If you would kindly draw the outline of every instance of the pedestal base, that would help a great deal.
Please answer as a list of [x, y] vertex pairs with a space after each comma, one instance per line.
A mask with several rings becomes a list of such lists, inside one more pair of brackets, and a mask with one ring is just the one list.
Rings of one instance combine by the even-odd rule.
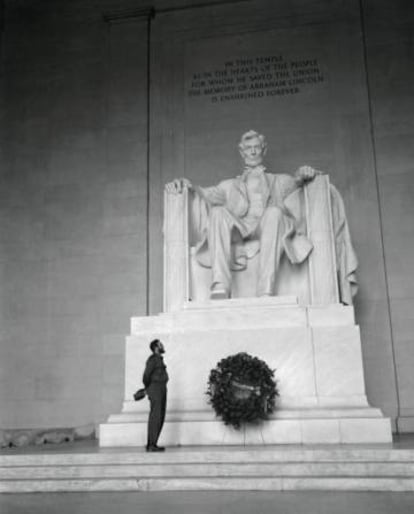
[[[149, 355], [148, 343], [157, 336], [164, 341], [167, 352], [165, 357], [170, 377], [167, 416], [160, 443], [168, 445], [278, 444], [351, 443], [388, 443], [392, 440], [390, 420], [383, 417], [380, 411], [369, 406], [365, 394], [359, 329], [354, 323], [353, 308], [336, 305], [303, 307], [298, 305], [294, 297], [216, 301], [200, 305], [189, 304], [183, 311], [132, 320], [132, 334], [127, 338], [125, 400], [121, 414], [111, 416], [100, 428], [100, 446], [145, 446], [148, 401], [134, 402], [131, 396], [139, 386], [146, 360]], [[277, 410], [270, 420], [238, 431], [226, 426], [214, 417], [214, 412], [207, 402], [206, 390], [209, 373], [221, 359], [239, 352], [246, 352], [263, 360], [274, 370], [280, 396], [277, 403]]]
[[[263, 445], [286, 444], [348, 444], [371, 443], [390, 443], [392, 440], [389, 420], [385, 418], [375, 409], [331, 410], [316, 413], [312, 408], [308, 413], [280, 411], [279, 416], [268, 420], [257, 426], [253, 425], [237, 430], [227, 427], [219, 420], [174, 419], [174, 413], [165, 423], [160, 440], [160, 445], [173, 446], [220, 445]], [[100, 446], [145, 446], [147, 434], [146, 419], [139, 419], [122, 414], [110, 419], [108, 423], [101, 425], [100, 438]]]

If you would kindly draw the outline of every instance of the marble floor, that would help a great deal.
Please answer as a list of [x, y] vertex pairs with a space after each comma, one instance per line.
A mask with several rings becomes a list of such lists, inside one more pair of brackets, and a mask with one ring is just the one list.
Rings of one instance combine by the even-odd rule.
[[[414, 514], [414, 493], [364, 492], [272, 492], [236, 491], [214, 492], [183, 492], [150, 492], [52, 493], [0, 494], [0, 514], [9, 514], [127, 514], [276, 514]], [[25, 449], [10, 449], [1, 451], [1, 454], [73, 451], [71, 452], [100, 451], [94, 442], [83, 442], [78, 444]], [[394, 446], [398, 448], [414, 448], [414, 434], [395, 438]]]
[[45, 493], [23, 494], [0, 494], [0, 510], [1, 514], [145, 514], [286, 514], [414, 514], [414, 493], [362, 493], [340, 492], [174, 492], [148, 493], [138, 492], [116, 493], [104, 492], [100, 493]]

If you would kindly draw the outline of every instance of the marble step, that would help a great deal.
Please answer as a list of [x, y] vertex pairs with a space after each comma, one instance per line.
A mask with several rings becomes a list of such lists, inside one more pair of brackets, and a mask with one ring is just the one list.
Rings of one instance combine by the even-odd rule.
[[309, 477], [394, 477], [409, 477], [414, 478], [414, 462], [316, 462], [294, 463], [290, 462], [278, 463], [256, 463], [250, 464], [240, 463], [234, 464], [213, 462], [204, 464], [164, 464], [94, 465], [82, 465], [14, 466], [0, 467], [0, 474], [1, 480], [19, 480], [78, 479], [128, 478], [143, 479], [159, 477], [183, 478], [194, 477], [202, 478], [211, 477], [292, 477], [296, 476]]
[[408, 477], [317, 477], [263, 477], [192, 477], [126, 478], [116, 479], [112, 478], [94, 479], [20, 480], [0, 480], [0, 493], [51, 492], [131, 491], [194, 491], [229, 490], [298, 491], [302, 490], [347, 491], [414, 491], [414, 477]]
[[167, 452], [157, 454], [147, 453], [140, 448], [108, 448], [104, 450], [89, 452], [56, 452], [16, 453], [12, 451], [0, 454], [0, 468], [19, 466], [37, 466], [128, 465], [134, 464], [145, 465], [155, 464], [159, 465], [192, 463], [196, 464], [217, 463], [254, 463], [335, 462], [354, 462], [371, 463], [375, 462], [392, 463], [414, 463], [414, 449], [396, 449], [386, 445], [339, 447], [323, 447], [317, 446], [307, 447], [284, 445], [281, 447], [270, 446], [252, 447], [232, 447], [192, 449], [184, 448], [167, 448]]
[[[277, 412], [277, 416], [273, 415], [269, 416], [268, 420], [298, 420], [333, 419], [378, 418], [382, 418], [382, 413], [379, 409], [361, 406], [362, 407], [349, 407], [340, 409], [330, 408], [280, 408]], [[148, 418], [148, 407], [147, 403], [133, 402], [125, 402], [125, 409], [122, 413], [110, 415], [106, 423], [143, 423], [147, 424]], [[213, 411], [171, 411], [167, 413], [166, 422], [189, 421], [205, 421], [207, 422], [218, 421]]]
[[148, 454], [140, 448], [82, 451], [21, 454], [10, 451], [0, 456], [0, 492], [106, 491], [249, 490], [341, 490], [366, 491], [414, 491], [414, 449], [398, 449], [382, 445], [359, 447], [306, 447], [295, 446], [283, 447], [199, 448], [168, 448], [166, 453]]

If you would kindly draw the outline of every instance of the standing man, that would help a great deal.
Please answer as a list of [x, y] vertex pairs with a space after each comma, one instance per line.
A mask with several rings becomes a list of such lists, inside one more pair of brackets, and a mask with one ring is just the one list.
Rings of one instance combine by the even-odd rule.
[[143, 377], [143, 381], [150, 403], [150, 410], [148, 422], [148, 432], [146, 452], [160, 452], [166, 449], [157, 445], [158, 439], [164, 423], [166, 410], [167, 388], [167, 383], [169, 378], [166, 369], [162, 356], [165, 352], [163, 344], [160, 340], [156, 339], [149, 344], [152, 354], [147, 361]]

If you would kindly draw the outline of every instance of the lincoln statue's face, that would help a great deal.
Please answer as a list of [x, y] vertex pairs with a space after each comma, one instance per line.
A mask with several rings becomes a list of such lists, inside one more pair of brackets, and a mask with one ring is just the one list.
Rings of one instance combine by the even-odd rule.
[[262, 163], [264, 155], [264, 148], [258, 136], [244, 141], [240, 149], [240, 153], [246, 165], [251, 167], [260, 165]]

